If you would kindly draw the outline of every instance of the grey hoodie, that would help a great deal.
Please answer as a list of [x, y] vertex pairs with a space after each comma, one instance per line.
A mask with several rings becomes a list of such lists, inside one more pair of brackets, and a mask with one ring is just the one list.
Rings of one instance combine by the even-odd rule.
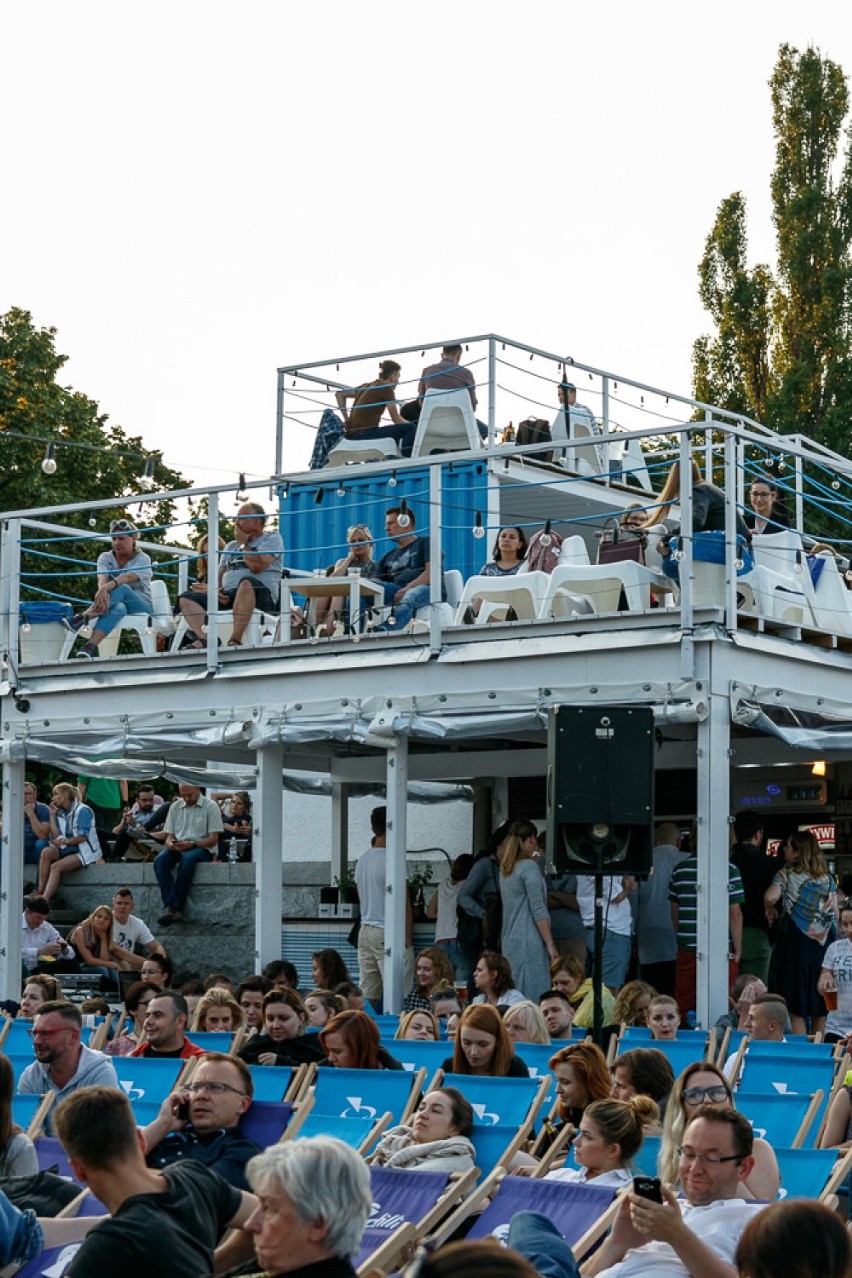
[[[111, 1060], [102, 1053], [81, 1045], [81, 1053], [77, 1070], [64, 1087], [59, 1090], [52, 1078], [49, 1066], [35, 1061], [24, 1070], [18, 1083], [18, 1092], [43, 1096], [52, 1091], [56, 1093], [56, 1103], [70, 1093], [80, 1088], [88, 1086], [105, 1086], [120, 1089], [115, 1068]], [[45, 1127], [48, 1134], [52, 1134], [51, 1111], [48, 1111]]]

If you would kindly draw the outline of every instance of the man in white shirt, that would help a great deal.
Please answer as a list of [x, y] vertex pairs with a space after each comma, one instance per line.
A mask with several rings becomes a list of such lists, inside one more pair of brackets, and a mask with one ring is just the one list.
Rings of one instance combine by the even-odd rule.
[[[165, 848], [154, 861], [154, 869], [166, 911], [158, 920], [159, 926], [168, 926], [182, 921], [184, 907], [198, 864], [211, 862], [223, 828], [222, 815], [218, 804], [202, 794], [199, 787], [183, 783], [179, 787], [179, 798], [172, 803], [165, 824]], [[173, 880], [172, 871], [176, 865], [177, 873]]]
[[[631, 951], [632, 913], [627, 894], [637, 885], [632, 877], [608, 876], [602, 879], [603, 921], [602, 982], [611, 990], [615, 992], [624, 984]], [[581, 874], [577, 879], [577, 901], [586, 933], [586, 941], [589, 955], [594, 954], [595, 877]]]
[[31, 972], [35, 970], [41, 957], [68, 959], [73, 959], [75, 955], [72, 947], [65, 942], [55, 927], [47, 921], [50, 907], [48, 901], [44, 897], [35, 896], [25, 899], [22, 920], [22, 961]]
[[679, 1163], [679, 1177], [686, 1199], [680, 1201], [669, 1186], [662, 1187], [662, 1204], [631, 1193], [624, 1195], [609, 1236], [595, 1254], [578, 1269], [570, 1249], [547, 1218], [535, 1212], [518, 1213], [512, 1220], [507, 1244], [523, 1253], [542, 1274], [573, 1278], [580, 1274], [605, 1278], [737, 1278], [734, 1257], [740, 1236], [752, 1217], [766, 1206], [739, 1198], [739, 1188], [753, 1170], [753, 1132], [747, 1120], [735, 1110], [703, 1105], [685, 1129]]
[[[788, 1018], [788, 1008], [783, 996], [770, 992], [756, 996], [752, 1003], [746, 1021], [746, 1032], [749, 1041], [771, 1041], [782, 1043], [786, 1041], [784, 1031]], [[724, 1064], [723, 1071], [728, 1079], [732, 1078], [734, 1068], [740, 1058], [743, 1062], [748, 1052], [747, 1046], [741, 1058], [739, 1051], [730, 1054]]]
[[[386, 875], [386, 806], [374, 808], [370, 816], [373, 838], [371, 846], [358, 860], [355, 873], [360, 905], [361, 924], [358, 939], [358, 951], [360, 982], [364, 995], [373, 1005], [377, 1012], [381, 1012], [384, 982]], [[406, 891], [406, 940], [404, 977], [406, 991], [414, 984], [414, 960], [412, 944], [412, 922], [410, 901]]]
[[127, 887], [119, 887], [112, 898], [112, 908], [114, 920], [113, 931], [113, 941], [127, 952], [127, 960], [134, 969], [141, 969], [144, 961], [144, 956], [135, 952], [137, 946], [142, 946], [147, 954], [157, 954], [165, 956], [165, 951], [162, 945], [156, 940], [145, 922], [132, 913], [134, 900], [131, 890]]

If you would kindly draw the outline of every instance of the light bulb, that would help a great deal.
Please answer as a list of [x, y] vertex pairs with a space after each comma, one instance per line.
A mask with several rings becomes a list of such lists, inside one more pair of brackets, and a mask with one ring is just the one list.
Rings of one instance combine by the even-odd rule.
[[672, 556], [676, 562], [681, 562], [686, 558], [685, 553], [682, 549], [677, 549], [672, 552]]
[[390, 475], [388, 482], [388, 487], [397, 487], [397, 479], [395, 475]]
[[249, 498], [249, 494], [246, 487], [246, 478], [244, 473], [239, 473], [239, 483], [236, 498], [239, 502], [246, 502]]
[[337, 496], [342, 499], [345, 495], [345, 490], [344, 485], [340, 484], [337, 489]]
[[88, 521], [89, 528], [95, 528], [97, 525], [97, 521], [95, 517], [90, 517]]
[[55, 443], [51, 442], [47, 446], [46, 451], [41, 463], [41, 468], [44, 474], [50, 476], [56, 473], [57, 467], [57, 463], [55, 459]]
[[202, 633], [206, 635], [209, 631], [209, 627], [207, 623], [203, 623], [205, 624], [202, 624], [201, 629]]
[[87, 624], [80, 628], [79, 634], [83, 637], [87, 638], [91, 636], [92, 632], [92, 627]]
[[319, 641], [319, 635], [316, 633], [312, 633], [309, 638], [309, 643], [312, 645], [317, 645]]
[[400, 510], [397, 519], [398, 527], [407, 528], [411, 525], [411, 519], [408, 510], [406, 499], [404, 497], [400, 505]]
[[738, 572], [742, 570], [744, 566], [744, 560], [741, 558], [736, 558], [734, 561], [735, 568]]
[[144, 491], [152, 491], [156, 485], [154, 474], [155, 462], [153, 458], [147, 459], [143, 473], [137, 477], [137, 485]]
[[361, 636], [356, 629], [355, 631], [353, 631], [351, 636], [352, 642], [356, 644], [361, 642]]
[[836, 479], [832, 481], [831, 486], [835, 491], [839, 490], [841, 485], [839, 480]]
[[25, 621], [21, 627], [22, 632], [28, 634], [30, 633], [32, 628], [30, 623]]

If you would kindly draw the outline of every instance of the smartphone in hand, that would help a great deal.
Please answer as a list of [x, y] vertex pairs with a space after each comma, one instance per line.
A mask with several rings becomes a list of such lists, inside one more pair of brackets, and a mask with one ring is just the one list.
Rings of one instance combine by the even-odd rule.
[[662, 1204], [663, 1200], [661, 1189], [661, 1182], [659, 1177], [643, 1176], [640, 1175], [633, 1178], [633, 1191], [636, 1196], [655, 1202]]

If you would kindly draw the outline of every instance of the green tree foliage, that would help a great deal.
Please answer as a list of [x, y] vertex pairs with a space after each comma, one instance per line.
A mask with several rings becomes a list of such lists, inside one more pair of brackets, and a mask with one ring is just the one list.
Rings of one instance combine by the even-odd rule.
[[746, 204], [741, 192], [730, 195], [719, 207], [699, 268], [699, 294], [714, 322], [715, 334], [699, 338], [692, 349], [695, 397], [756, 418], [782, 433], [801, 432], [846, 455], [849, 451], [849, 423], [852, 412], [852, 329], [849, 322], [852, 299], [852, 145], [844, 123], [850, 99], [843, 70], [811, 47], [803, 53], [783, 44], [770, 83], [776, 151], [771, 187], [777, 254], [774, 273], [767, 264], [748, 268]]
[[[96, 515], [94, 527], [103, 532], [116, 514], [128, 514], [144, 525], [166, 526], [174, 519], [174, 503], [162, 501], [125, 509], [121, 498], [146, 491], [138, 481], [148, 454], [141, 438], [127, 435], [121, 427], [110, 423], [97, 402], [57, 381], [67, 357], [56, 352], [54, 328], [36, 328], [30, 313], [15, 307], [0, 317], [0, 506], [4, 511], [115, 498], [115, 506]], [[190, 480], [164, 464], [160, 455], [150, 454], [155, 462], [154, 480], [157, 492], [190, 487]], [[79, 597], [90, 597], [92, 580], [71, 577], [42, 583], [54, 592]], [[93, 561], [97, 553], [91, 541], [61, 545], [61, 554]], [[52, 475], [45, 474], [40, 466], [48, 443], [55, 443], [56, 472]], [[91, 530], [90, 520], [80, 515], [65, 515], [58, 522]], [[25, 573], [45, 568], [44, 560], [28, 555], [23, 565]], [[151, 540], [166, 539], [154, 533], [145, 535]]]

